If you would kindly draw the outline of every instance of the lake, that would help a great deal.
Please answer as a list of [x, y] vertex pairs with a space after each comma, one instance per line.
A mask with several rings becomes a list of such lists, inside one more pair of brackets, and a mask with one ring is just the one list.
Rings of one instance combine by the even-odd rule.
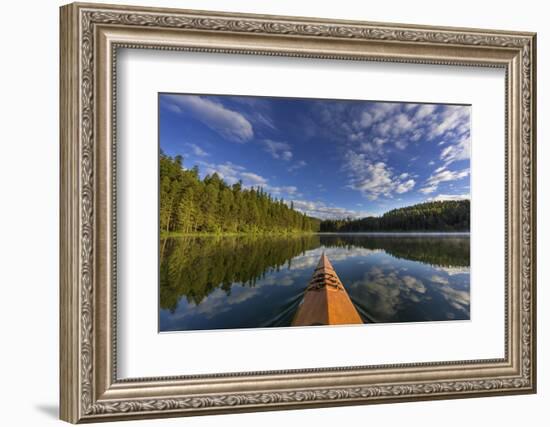
[[191, 236], [162, 239], [160, 243], [160, 302], [159, 331], [177, 331], [290, 326], [294, 314], [304, 294], [305, 288], [322, 253], [327, 255], [365, 323], [376, 323], [468, 320], [470, 316], [470, 234], [410, 234], [338, 233], [289, 236]]

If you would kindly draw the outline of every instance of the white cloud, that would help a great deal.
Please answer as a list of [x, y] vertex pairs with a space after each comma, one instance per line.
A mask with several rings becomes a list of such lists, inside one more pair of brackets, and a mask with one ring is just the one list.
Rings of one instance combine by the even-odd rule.
[[369, 142], [364, 142], [360, 144], [360, 150], [364, 152], [374, 152], [376, 149], [375, 145]]
[[[392, 114], [384, 113], [384, 119], [377, 122], [373, 129], [375, 134], [381, 137], [394, 139], [394, 145], [400, 149], [406, 148], [407, 140], [401, 136], [414, 131], [414, 135], [417, 141], [421, 135], [418, 129], [416, 129], [418, 125], [408, 113], [401, 112], [396, 114]], [[393, 113], [397, 112], [400, 106], [396, 103], [392, 108], [386, 111]]]
[[172, 103], [165, 103], [164, 106], [165, 107], [170, 111], [176, 113], [181, 113], [181, 109], [176, 105]]
[[407, 150], [409, 145], [431, 144], [432, 148], [427, 148], [421, 152], [430, 154], [430, 159], [423, 156], [416, 156], [427, 164], [434, 161], [431, 155], [438, 143], [444, 144], [442, 149], [448, 146], [456, 146], [447, 150], [442, 157], [442, 164], [447, 166], [453, 162], [469, 158], [470, 116], [471, 107], [460, 105], [427, 104], [380, 102], [371, 102], [364, 104], [343, 104], [327, 107], [320, 107], [318, 121], [323, 124], [323, 133], [339, 144], [344, 141], [348, 148], [356, 152], [368, 154], [372, 164], [381, 161], [390, 165], [393, 154], [400, 150]]
[[274, 186], [266, 185], [265, 187], [266, 191], [270, 192], [273, 195], [279, 197], [283, 196], [290, 197], [297, 195], [299, 195], [298, 190], [296, 186]]
[[[364, 211], [357, 211], [339, 207], [330, 206], [320, 201], [296, 200], [292, 200], [295, 209], [307, 215], [321, 219], [339, 219], [351, 217], [352, 218], [361, 218], [369, 216], [375, 216], [372, 213]], [[290, 205], [290, 201], [285, 202]]]
[[[457, 160], [470, 159], [470, 108], [467, 106], [405, 103], [407, 104], [378, 102], [371, 104], [359, 111], [351, 110], [344, 113], [339, 109], [333, 109], [329, 132], [343, 132], [347, 140], [356, 144], [353, 149], [376, 156], [380, 160], [387, 161], [393, 147], [399, 150], [405, 150], [410, 142], [415, 143], [422, 141], [430, 144], [434, 138], [438, 138], [439, 144], [452, 144], [442, 152], [441, 157], [446, 166]], [[383, 143], [376, 143], [378, 138]]]
[[[370, 154], [373, 161], [372, 157], [387, 163], [394, 150], [405, 150], [410, 143], [457, 145], [455, 149], [449, 149], [445, 154], [444, 163], [449, 164], [454, 161], [469, 158], [470, 107], [462, 105], [424, 104], [381, 102], [371, 102], [364, 105], [343, 104], [319, 108], [319, 122], [323, 123], [323, 132], [334, 140], [339, 142], [346, 141], [350, 149]], [[377, 137], [384, 143], [376, 143]]]
[[461, 160], [466, 160], [470, 158], [470, 138], [469, 133], [462, 136], [458, 142], [452, 145], [445, 147], [441, 152], [440, 158], [445, 162], [445, 165], [449, 165], [453, 162]]
[[348, 134], [348, 139], [353, 142], [358, 141], [364, 138], [365, 136], [364, 132], [360, 131], [362, 132], [352, 132]]
[[227, 108], [220, 103], [195, 95], [164, 95], [165, 99], [169, 100], [172, 110], [175, 111], [174, 105], [180, 111], [185, 111], [191, 114], [198, 120], [222, 136], [236, 142], [242, 143], [251, 139], [254, 135], [253, 128], [250, 122], [240, 113]]
[[402, 113], [401, 113], [396, 116], [396, 117], [392, 119], [393, 123], [393, 129], [400, 134], [412, 128], [413, 127], [413, 123], [406, 114]]
[[370, 198], [375, 199], [381, 195], [390, 196], [395, 187], [391, 172], [387, 167], [385, 163], [381, 162], [373, 163], [366, 162], [358, 167], [359, 170], [356, 171], [356, 179], [354, 185], [353, 183], [354, 188], [359, 190]]
[[374, 122], [374, 118], [373, 115], [366, 111], [362, 112], [360, 122], [360, 123], [363, 128], [367, 128], [368, 127]]
[[384, 102], [380, 102], [371, 105], [368, 111], [372, 116], [374, 121], [379, 121], [391, 114], [400, 108], [401, 104], [397, 103]]
[[[374, 103], [369, 103], [365, 108], [358, 112], [356, 111], [351, 114], [355, 116], [351, 127], [356, 131], [350, 139], [356, 139], [364, 134], [361, 130], [367, 129], [378, 123], [379, 123], [399, 108], [399, 104], [382, 102], [378, 102]], [[331, 123], [341, 123], [344, 131], [349, 132], [350, 129], [346, 125], [347, 120], [342, 120], [342, 109], [333, 109], [329, 112], [324, 110], [325, 119], [328, 112], [330, 115]]]
[[364, 153], [356, 153], [349, 151], [346, 155], [344, 167], [348, 172], [350, 180], [349, 186], [354, 189], [359, 191], [371, 200], [374, 200], [381, 196], [391, 197], [394, 192], [403, 193], [411, 190], [415, 186], [415, 181], [411, 179], [404, 181], [408, 176], [400, 175], [396, 177], [391, 169], [382, 161], [372, 162]]
[[205, 157], [211, 155], [205, 151], [200, 147], [196, 144], [190, 143], [185, 144], [190, 147], [192, 152], [195, 156], [201, 157]]
[[265, 149], [273, 158], [288, 161], [292, 160], [293, 154], [291, 150], [291, 146], [288, 143], [275, 141], [271, 140], [264, 140], [263, 143]]
[[367, 153], [372, 155], [383, 156], [384, 152], [383, 147], [387, 142], [387, 139], [382, 138], [378, 137], [373, 137], [369, 141], [365, 141], [359, 144], [359, 150], [362, 152]]
[[443, 170], [434, 175], [430, 177], [429, 182], [438, 183], [448, 181], [452, 181], [460, 179], [465, 177], [469, 175], [469, 169], [463, 169], [465, 170], [457, 171]]
[[469, 200], [471, 195], [467, 194], [456, 194], [454, 195], [450, 194], [439, 194], [439, 195], [429, 198], [428, 201], [442, 201], [463, 200]]
[[288, 171], [291, 172], [304, 167], [307, 166], [307, 162], [303, 161], [305, 160], [301, 160], [291, 165], [288, 169]]
[[452, 135], [456, 136], [469, 131], [470, 113], [470, 108], [463, 106], [450, 106], [448, 105], [443, 108], [442, 112], [437, 115], [437, 119], [432, 122], [430, 129], [430, 138], [449, 136]]
[[437, 185], [428, 185], [418, 190], [424, 194], [428, 194], [432, 193], [437, 190]]
[[272, 119], [261, 113], [257, 112], [256, 113], [253, 117], [253, 121], [257, 124], [261, 124], [262, 125], [270, 128], [276, 130], [276, 127]]
[[400, 140], [396, 140], [395, 145], [398, 149], [402, 150], [406, 148], [407, 146], [407, 142], [403, 139], [398, 139]]
[[410, 138], [413, 142], [417, 142], [422, 138], [423, 134], [423, 133], [421, 130], [417, 129], [413, 131], [412, 132]]
[[202, 161], [198, 161], [199, 165], [204, 166], [204, 175], [211, 175], [217, 173], [227, 184], [231, 185], [237, 183], [241, 178], [242, 180], [241, 174], [245, 171], [244, 167], [234, 164], [230, 162], [226, 162], [222, 164], [215, 164], [209, 163]]
[[226, 162], [222, 164], [215, 164], [202, 161], [196, 162], [202, 167], [201, 170], [206, 175], [217, 173], [229, 186], [241, 181], [245, 188], [258, 187], [262, 187], [265, 191], [270, 193], [276, 197], [285, 197], [287, 198], [301, 195], [296, 186], [275, 186], [270, 184], [267, 178], [253, 172], [248, 171], [242, 166], [234, 164], [230, 162]]
[[386, 121], [378, 124], [376, 127], [375, 131], [381, 135], [385, 137], [387, 137], [389, 134], [392, 128], [392, 123], [391, 119]]
[[444, 160], [450, 153], [454, 147], [452, 146], [448, 146], [442, 150], [441, 155], [441, 159], [443, 159]]
[[410, 191], [414, 186], [415, 185], [415, 181], [413, 179], [409, 179], [409, 180], [398, 185], [395, 191], [400, 194]]
[[240, 176], [244, 183], [248, 186], [265, 186], [267, 183], [267, 179], [261, 176], [254, 173], [248, 172], [241, 172]]
[[432, 104], [425, 104], [418, 107], [418, 108], [414, 117], [416, 120], [421, 120], [429, 116], [435, 112], [436, 106]]
[[469, 175], [470, 171], [469, 168], [458, 171], [451, 171], [443, 167], [438, 167], [434, 172], [426, 181], [424, 187], [418, 190], [424, 194], [429, 194], [437, 190], [440, 183], [444, 182], [455, 181], [463, 178]]

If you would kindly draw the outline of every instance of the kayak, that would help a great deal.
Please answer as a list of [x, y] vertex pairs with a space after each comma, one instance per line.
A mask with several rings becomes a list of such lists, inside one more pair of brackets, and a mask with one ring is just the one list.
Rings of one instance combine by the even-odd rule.
[[291, 323], [292, 326], [340, 325], [349, 324], [362, 324], [364, 323], [349, 296], [327, 256], [323, 253], [306, 288], [304, 296], [299, 306]]

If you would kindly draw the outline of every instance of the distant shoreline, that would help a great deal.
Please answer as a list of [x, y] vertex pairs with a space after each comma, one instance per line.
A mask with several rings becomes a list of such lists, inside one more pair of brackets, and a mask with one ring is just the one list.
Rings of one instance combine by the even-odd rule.
[[376, 235], [440, 235], [469, 235], [471, 231], [381, 231], [377, 232], [371, 231], [345, 231], [341, 232], [319, 232], [314, 234], [328, 235], [335, 234], [341, 235], [342, 234], [357, 235], [361, 234]]
[[286, 233], [276, 232], [250, 233], [183, 233], [173, 232], [167, 233], [163, 232], [159, 235], [161, 239], [179, 237], [236, 237], [243, 236], [266, 237], [280, 237], [324, 235], [362, 235], [385, 236], [406, 236], [404, 235], [413, 236], [415, 235], [420, 236], [453, 236], [463, 236], [470, 235], [470, 231], [385, 231], [381, 232], [359, 231], [352, 232], [348, 231], [342, 232], [290, 232]]
[[206, 232], [187, 233], [175, 232], [161, 232], [160, 235], [161, 238], [174, 237], [191, 237], [214, 236], [222, 237], [239, 236], [295, 236], [310, 235], [321, 234], [316, 232], [260, 232], [256, 233], [244, 232], [224, 233]]

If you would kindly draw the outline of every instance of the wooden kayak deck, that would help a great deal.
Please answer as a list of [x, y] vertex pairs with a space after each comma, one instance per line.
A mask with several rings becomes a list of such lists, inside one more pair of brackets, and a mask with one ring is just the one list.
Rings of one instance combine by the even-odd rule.
[[327, 256], [323, 253], [319, 261], [305, 292], [304, 297], [298, 308], [291, 325], [296, 326], [331, 325], [354, 324], [362, 324], [363, 322], [361, 318]]

